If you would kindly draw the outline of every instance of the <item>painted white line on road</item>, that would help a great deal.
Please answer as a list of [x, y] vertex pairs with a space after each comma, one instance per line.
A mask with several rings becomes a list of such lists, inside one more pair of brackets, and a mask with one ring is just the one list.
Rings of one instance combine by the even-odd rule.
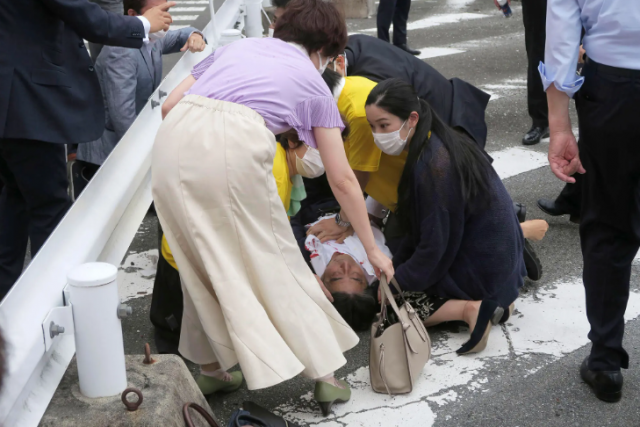
[[638, 265], [640, 265], [640, 250], [636, 255], [633, 261], [633, 264]]
[[463, 50], [451, 48], [437, 47], [427, 47], [419, 49], [421, 53], [417, 57], [420, 59], [425, 59], [456, 54], [466, 52]]
[[[516, 301], [516, 311], [506, 326], [507, 336], [499, 326], [493, 327], [488, 346], [484, 352], [475, 355], [457, 356], [455, 350], [468, 339], [469, 331], [464, 329], [457, 333], [445, 333], [443, 338], [434, 340], [432, 360], [426, 365], [411, 394], [391, 397], [373, 392], [370, 385], [368, 367], [361, 367], [346, 378], [352, 388], [352, 399], [346, 404], [335, 406], [333, 415], [325, 419], [321, 417], [310, 392], [302, 396], [298, 401], [278, 406], [278, 412], [286, 414], [295, 422], [307, 423], [311, 426], [329, 427], [347, 425], [351, 427], [418, 425], [427, 427], [435, 423], [435, 415], [432, 409], [456, 401], [460, 395], [452, 388], [462, 386], [469, 392], [475, 393], [490, 390], [495, 374], [485, 373], [490, 364], [511, 358], [530, 359], [533, 354], [551, 356], [529, 370], [530, 374], [576, 350], [588, 343], [587, 334], [589, 327], [584, 310], [584, 289], [580, 278], [576, 278], [566, 282], [558, 282]], [[631, 292], [625, 318], [630, 320], [640, 316], [640, 293]], [[509, 340], [513, 346], [514, 352], [509, 349]]]
[[509, 97], [517, 95], [521, 95], [527, 88], [527, 83], [526, 78], [519, 78], [513, 79], [506, 80], [501, 84], [489, 84], [480, 86], [481, 89], [491, 95], [490, 101], [494, 101], [501, 98], [505, 97]]
[[172, 15], [172, 18], [174, 22], [177, 21], [193, 21], [197, 19], [199, 15]]
[[[209, 5], [209, 1], [207, 0], [173, 0], [175, 1], [179, 4], [177, 5], [189, 4], [191, 5], [192, 4]], [[174, 10], [172, 9], [170, 9], [170, 12]]]
[[[436, 15], [408, 23], [407, 28], [409, 30], [421, 29], [452, 23], [457, 23], [462, 21], [478, 19], [489, 17], [491, 15], [487, 15], [475, 13], [455, 13], [453, 14], [448, 14]], [[351, 34], [366, 32], [377, 32], [377, 28], [369, 28], [367, 29], [359, 30]]]
[[172, 14], [176, 12], [201, 12], [206, 10], [206, 7], [174, 7], [169, 10]]
[[546, 166], [548, 163], [547, 154], [519, 147], [513, 147], [507, 149], [489, 153], [494, 160], [493, 166], [501, 179], [505, 179], [523, 173]]
[[129, 254], [125, 259], [118, 272], [118, 292], [121, 300], [125, 301], [130, 299], [142, 297], [152, 294], [154, 281], [157, 268], [158, 258], [159, 254], [157, 249], [153, 249], [144, 252]]
[[189, 27], [189, 25], [170, 25], [170, 30], [180, 30], [180, 29]]

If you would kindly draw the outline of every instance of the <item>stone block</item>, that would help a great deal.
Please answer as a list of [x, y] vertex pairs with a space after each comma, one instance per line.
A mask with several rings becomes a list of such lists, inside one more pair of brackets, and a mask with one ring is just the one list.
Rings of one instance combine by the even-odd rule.
[[[39, 425], [45, 427], [161, 427], [185, 426], [182, 411], [183, 405], [187, 402], [194, 402], [201, 406], [211, 414], [210, 406], [198, 388], [191, 374], [180, 357], [173, 355], [154, 355], [155, 363], [148, 365], [142, 363], [144, 355], [127, 355], [126, 359], [128, 386], [137, 388], [142, 392], [143, 402], [137, 410], [132, 412], [127, 410], [121, 400], [121, 395], [95, 399], [88, 398], [80, 394], [75, 356], [68, 368]], [[205, 427], [209, 426], [200, 415], [191, 409], [192, 419], [197, 426]], [[138, 398], [131, 393], [129, 400], [134, 401]]]

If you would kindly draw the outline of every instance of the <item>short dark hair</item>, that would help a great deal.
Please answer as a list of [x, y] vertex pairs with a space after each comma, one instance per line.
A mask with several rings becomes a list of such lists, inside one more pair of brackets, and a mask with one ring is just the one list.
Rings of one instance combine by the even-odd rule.
[[325, 82], [329, 88], [331, 92], [333, 92], [340, 82], [342, 78], [342, 77], [339, 73], [328, 68], [327, 68], [322, 75], [322, 77]]
[[280, 8], [285, 9], [289, 3], [291, 1], [289, 0], [272, 0], [272, 5], [276, 7], [276, 8]]
[[129, 9], [133, 9], [138, 15], [141, 15], [141, 10], [146, 6], [147, 2], [147, 0], [123, 0], [124, 14], [127, 15]]
[[326, 0], [291, 0], [282, 16], [277, 20], [273, 36], [287, 42], [294, 42], [303, 45], [309, 53], [319, 51], [326, 57], [333, 57], [344, 51], [348, 37], [345, 19], [334, 3]]
[[378, 311], [379, 306], [374, 295], [371, 287], [367, 287], [363, 293], [352, 293], [336, 292], [332, 294], [334, 300], [333, 304], [337, 311], [354, 331], [365, 331], [369, 329]]

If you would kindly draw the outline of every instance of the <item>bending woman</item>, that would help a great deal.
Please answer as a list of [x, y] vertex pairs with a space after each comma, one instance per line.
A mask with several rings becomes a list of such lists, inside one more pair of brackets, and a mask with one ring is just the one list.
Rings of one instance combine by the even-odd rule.
[[334, 401], [347, 401], [351, 393], [346, 382], [334, 380], [333, 372], [347, 362], [342, 353], [355, 346], [359, 340], [324, 295], [298, 249], [278, 194], [271, 170], [276, 150], [275, 135], [294, 128], [306, 145], [318, 149], [336, 198], [346, 207], [373, 266], [393, 276], [392, 262], [376, 247], [360, 188], [347, 162], [340, 133], [344, 126], [334, 100], [320, 75], [327, 63], [345, 47], [347, 36], [346, 25], [334, 4], [320, 0], [294, 0], [276, 25], [274, 38], [245, 39], [220, 48], [198, 65], [172, 93], [162, 108], [167, 115], [158, 133], [152, 154], [153, 194], [159, 218], [183, 279], [184, 309], [179, 353], [200, 365], [204, 380], [225, 381], [225, 371], [239, 362], [250, 390], [269, 387], [301, 374], [316, 380], [315, 397], [326, 415]]
[[446, 321], [459, 320], [467, 322], [472, 332], [470, 340], [458, 350], [459, 354], [483, 351], [492, 325], [505, 320], [522, 284], [526, 273], [522, 255], [524, 240], [510, 197], [500, 179], [476, 144], [444, 124], [425, 101], [419, 99], [411, 86], [400, 79], [390, 79], [380, 83], [370, 93], [366, 102], [366, 114], [373, 131], [375, 143], [384, 152], [395, 157], [406, 151], [407, 158], [398, 187], [398, 202], [396, 210], [400, 223], [405, 227], [406, 236], [393, 259], [398, 282], [405, 291], [418, 291], [423, 297], [418, 308], [427, 326]]

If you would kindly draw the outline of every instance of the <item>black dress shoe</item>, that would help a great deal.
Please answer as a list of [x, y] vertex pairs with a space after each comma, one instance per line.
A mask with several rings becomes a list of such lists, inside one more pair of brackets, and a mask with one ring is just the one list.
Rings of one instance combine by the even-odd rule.
[[543, 198], [538, 200], [537, 204], [540, 209], [547, 214], [553, 216], [570, 215], [570, 221], [574, 223], [579, 224], [580, 222], [580, 218], [579, 214], [575, 212], [564, 203]]
[[547, 127], [544, 128], [539, 126], [533, 126], [529, 131], [524, 137], [522, 141], [523, 145], [532, 145], [536, 144], [540, 142], [542, 138], [546, 138], [549, 137], [549, 128]]
[[526, 206], [523, 204], [514, 202], [513, 205], [515, 213], [520, 223], [522, 223], [526, 221]]
[[525, 239], [523, 254], [524, 261], [527, 272], [527, 277], [534, 281], [538, 281], [542, 276], [542, 266], [540, 261], [533, 247], [529, 241]]
[[588, 356], [583, 362], [580, 368], [580, 375], [584, 382], [591, 386], [597, 398], [606, 402], [617, 402], [621, 399], [622, 395], [623, 377], [621, 371], [593, 371], [588, 368]]
[[402, 45], [395, 45], [399, 48], [415, 56], [420, 55], [421, 52], [417, 50], [409, 48], [406, 44]]

